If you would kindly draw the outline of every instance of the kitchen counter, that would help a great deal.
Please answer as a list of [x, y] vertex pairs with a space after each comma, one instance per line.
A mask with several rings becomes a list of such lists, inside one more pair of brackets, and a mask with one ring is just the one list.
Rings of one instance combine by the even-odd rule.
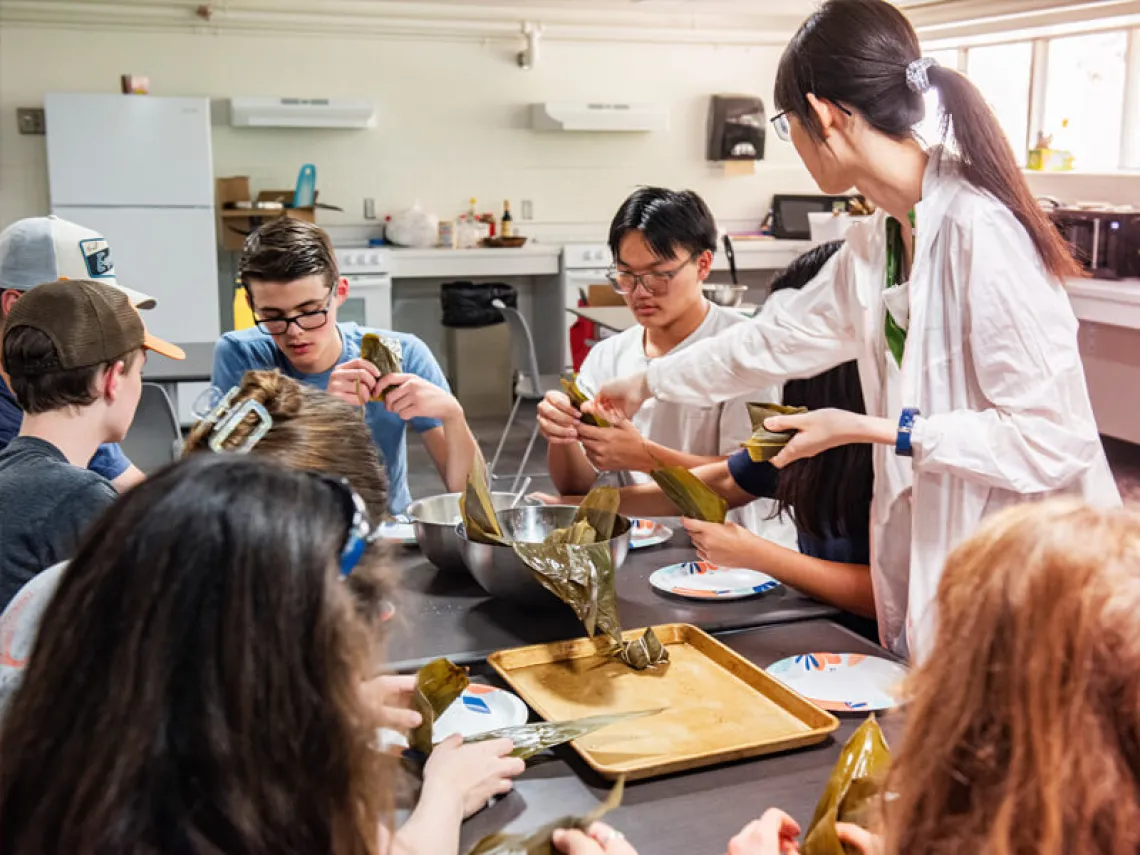
[[[807, 240], [766, 239], [750, 240], [736, 239], [733, 243], [737, 270], [780, 270], [791, 264], [795, 259], [813, 246], [812, 242]], [[721, 247], [714, 257], [712, 269], [718, 271], [729, 271], [728, 258]]]
[[[563, 243], [533, 241], [519, 248], [488, 249], [482, 248], [460, 250], [441, 248], [417, 249], [391, 247], [392, 276], [396, 279], [467, 277], [551, 276], [560, 273]], [[734, 246], [738, 270], [779, 270], [787, 266], [797, 257], [812, 246], [810, 241], [768, 239], [736, 242]], [[727, 271], [729, 267], [725, 254], [721, 251], [715, 255], [713, 270]]]
[[419, 249], [405, 248], [392, 248], [393, 278], [476, 277], [495, 276], [546, 276], [559, 274], [562, 244], [529, 242], [522, 247], [493, 249], [481, 248], [459, 250], [442, 248]]
[[1110, 280], [1073, 278], [1066, 283], [1074, 311], [1080, 321], [1140, 330], [1140, 279]]
[[1111, 280], [1073, 279], [1066, 283], [1074, 311], [1080, 322], [1078, 340], [1090, 398], [1100, 433], [1132, 443], [1140, 443], [1140, 423], [1136, 418], [1135, 398], [1126, 391], [1140, 386], [1140, 279]]

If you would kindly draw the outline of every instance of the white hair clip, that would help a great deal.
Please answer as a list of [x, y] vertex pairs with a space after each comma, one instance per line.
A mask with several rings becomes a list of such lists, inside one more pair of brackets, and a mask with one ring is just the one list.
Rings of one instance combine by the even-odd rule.
[[[268, 433], [274, 421], [267, 410], [260, 402], [247, 398], [236, 409], [225, 415], [213, 430], [208, 442], [209, 448], [215, 452], [247, 453]], [[235, 430], [251, 413], [257, 417], [257, 424], [237, 448], [226, 449], [223, 446]]]
[[[268, 432], [274, 423], [272, 417], [261, 403], [250, 399], [245, 400], [235, 409], [232, 404], [241, 390], [236, 385], [223, 395], [217, 387], [209, 387], [194, 403], [193, 412], [201, 417], [199, 424], [213, 425], [207, 445], [214, 452], [230, 451], [236, 453], [248, 453]], [[223, 445], [243, 421], [251, 414], [256, 416], [258, 423], [237, 448], [225, 449]]]
[[927, 57], [923, 57], [910, 62], [906, 69], [906, 75], [907, 85], [910, 90], [918, 94], [925, 94], [931, 87], [928, 73], [930, 68], [939, 65], [935, 59]]

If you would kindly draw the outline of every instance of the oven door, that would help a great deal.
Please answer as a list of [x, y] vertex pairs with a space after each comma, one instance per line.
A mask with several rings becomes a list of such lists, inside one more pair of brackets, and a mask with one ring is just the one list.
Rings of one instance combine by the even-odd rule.
[[338, 321], [353, 322], [365, 327], [386, 330], [392, 330], [392, 277], [387, 274], [353, 274], [345, 277], [349, 284], [348, 296], [338, 311]]

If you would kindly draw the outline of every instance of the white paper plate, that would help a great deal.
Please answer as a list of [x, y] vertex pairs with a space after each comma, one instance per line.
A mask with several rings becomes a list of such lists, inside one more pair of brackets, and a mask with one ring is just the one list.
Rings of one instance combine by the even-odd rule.
[[649, 576], [649, 584], [661, 591], [684, 598], [706, 600], [733, 600], [756, 596], [779, 586], [779, 582], [766, 574], [753, 570], [738, 568], [722, 568], [707, 562], [682, 562], [659, 569]]
[[841, 654], [816, 652], [789, 657], [771, 665], [766, 671], [786, 685], [824, 709], [835, 712], [867, 712], [891, 709], [899, 703], [898, 689], [908, 671], [901, 664], [883, 658], [861, 654]]
[[630, 549], [650, 548], [668, 542], [673, 534], [673, 530], [654, 520], [632, 518], [630, 521], [632, 526], [630, 541]]
[[414, 525], [403, 517], [390, 520], [384, 520], [379, 527], [379, 536], [380, 540], [390, 543], [412, 546], [417, 544]]
[[[529, 715], [526, 705], [513, 693], [486, 685], [471, 684], [463, 693], [436, 721], [433, 728], [433, 742], [437, 744], [453, 734], [459, 734], [466, 738], [493, 730], [525, 724]], [[382, 729], [380, 733], [381, 743], [386, 746], [408, 747], [404, 735], [388, 729]]]

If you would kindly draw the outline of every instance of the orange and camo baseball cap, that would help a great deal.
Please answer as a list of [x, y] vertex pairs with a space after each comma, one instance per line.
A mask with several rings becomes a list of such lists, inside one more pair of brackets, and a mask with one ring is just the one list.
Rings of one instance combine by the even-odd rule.
[[181, 348], [150, 335], [131, 299], [121, 288], [97, 280], [61, 280], [36, 286], [14, 304], [4, 324], [3, 335], [20, 326], [36, 329], [51, 340], [56, 354], [36, 365], [20, 365], [17, 370], [25, 376], [91, 367], [112, 362], [141, 347], [175, 360], [185, 359], [185, 353]]

